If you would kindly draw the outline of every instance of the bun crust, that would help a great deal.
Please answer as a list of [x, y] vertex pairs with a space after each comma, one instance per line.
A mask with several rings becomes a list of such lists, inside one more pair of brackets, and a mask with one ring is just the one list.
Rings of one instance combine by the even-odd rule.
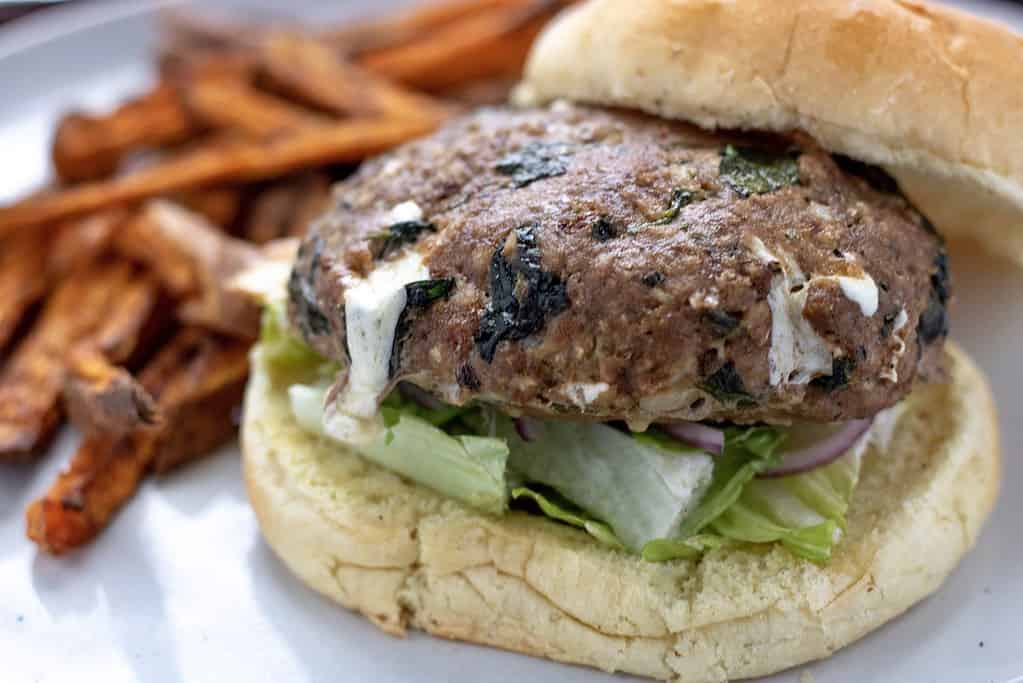
[[930, 218], [946, 232], [976, 237], [993, 250], [1023, 262], [1023, 222], [1023, 90], [1012, 85], [1023, 81], [1023, 38], [1006, 27], [937, 5], [897, 0], [591, 0], [566, 13], [547, 29], [534, 47], [518, 101], [533, 104], [564, 98], [580, 102], [638, 109], [669, 118], [683, 119], [707, 127], [808, 132], [827, 149], [886, 167]]
[[242, 432], [246, 487], [269, 545], [300, 579], [329, 598], [364, 614], [385, 631], [401, 636], [409, 626], [444, 637], [470, 641], [607, 670], [698, 683], [764, 675], [828, 655], [888, 621], [936, 589], [972, 545], [995, 500], [1000, 476], [995, 409], [985, 379], [961, 351], [949, 346], [950, 384], [920, 387], [900, 422], [887, 454], [869, 451], [849, 516], [847, 533], [831, 562], [821, 568], [780, 548], [731, 548], [711, 552], [700, 560], [653, 564], [601, 547], [581, 532], [523, 512], [495, 518], [474, 512], [303, 432], [292, 419], [284, 390], [274, 386], [256, 350]]

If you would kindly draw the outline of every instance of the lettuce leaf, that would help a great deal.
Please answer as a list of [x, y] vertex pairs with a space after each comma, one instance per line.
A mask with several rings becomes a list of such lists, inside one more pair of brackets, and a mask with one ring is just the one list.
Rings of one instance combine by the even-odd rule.
[[[774, 479], [756, 479], [757, 474], [779, 463], [784, 453], [784, 431], [771, 427], [728, 428], [723, 455], [712, 457], [653, 430], [633, 435], [600, 423], [542, 421], [537, 439], [522, 441], [511, 419], [489, 408], [449, 406], [430, 409], [392, 392], [381, 407], [382, 433], [354, 448], [369, 460], [450, 497], [492, 514], [502, 514], [510, 498], [532, 500], [543, 515], [584, 530], [606, 546], [633, 550], [651, 562], [698, 558], [707, 551], [739, 543], [780, 543], [795, 554], [817, 562], [827, 561], [845, 529], [845, 516], [859, 477], [861, 458], [869, 441], [866, 436], [846, 455], [827, 466], [798, 475]], [[304, 379], [288, 388], [292, 409], [300, 426], [323, 437], [323, 402], [338, 365], [325, 360], [289, 331], [283, 304], [265, 308], [261, 338], [263, 353], [273, 368]], [[904, 409], [901, 405], [891, 411], [876, 439], [883, 441]]]
[[710, 524], [711, 531], [733, 540], [760, 543], [780, 542], [793, 553], [818, 563], [829, 560], [834, 547], [841, 539], [845, 526], [845, 516], [859, 477], [861, 462], [871, 436], [869, 431], [848, 453], [829, 465], [800, 474], [774, 479], [757, 479], [745, 486], [737, 500]]
[[318, 354], [301, 339], [294, 335], [289, 328], [285, 305], [281, 301], [264, 307], [261, 323], [260, 341], [265, 359], [273, 369], [290, 371], [313, 370], [325, 363], [325, 359]]
[[765, 427], [730, 428], [725, 431], [725, 445], [722, 454], [715, 458], [713, 476], [710, 486], [697, 508], [684, 520], [678, 533], [680, 539], [696, 535], [716, 519], [738, 500], [745, 486], [751, 482], [757, 474], [780, 462], [779, 447], [784, 439], [784, 434], [775, 428]]
[[603, 544], [616, 549], [625, 549], [622, 544], [608, 525], [593, 519], [576, 506], [555, 493], [541, 492], [525, 486], [521, 486], [512, 489], [511, 495], [513, 499], [529, 498], [536, 503], [543, 514], [552, 519], [583, 529], [594, 538]]
[[548, 486], [587, 514], [587, 518], [605, 523], [625, 547], [637, 553], [651, 540], [675, 536], [681, 522], [696, 508], [712, 480], [715, 459], [698, 449], [668, 449], [604, 424], [552, 420], [539, 422], [536, 437], [526, 442], [516, 432], [513, 420], [488, 410], [486, 430], [509, 443], [509, 468], [524, 481]]
[[710, 534], [700, 534], [684, 539], [659, 539], [651, 541], [644, 545], [641, 554], [644, 560], [651, 562], [661, 562], [679, 559], [697, 559], [710, 550], [727, 546], [731, 544], [729, 540], [721, 536]]
[[758, 427], [744, 430], [727, 429], [725, 451], [715, 463], [714, 481], [698, 509], [684, 521], [678, 538], [650, 542], [643, 548], [643, 557], [651, 562], [697, 557], [706, 550], [726, 544], [742, 542], [764, 544], [778, 542], [797, 555], [819, 563], [827, 561], [843, 533], [846, 513], [859, 477], [861, 459], [871, 437], [866, 436], [847, 454], [829, 465], [802, 474], [773, 479], [755, 479], [756, 474], [776, 464], [783, 456], [784, 433], [774, 428]]
[[448, 405], [436, 409], [428, 408], [401, 396], [400, 391], [392, 391], [382, 403], [381, 410], [385, 424], [389, 426], [397, 421], [399, 415], [405, 414], [417, 417], [437, 427], [443, 427], [446, 432], [450, 433], [458, 425], [452, 424], [462, 417], [478, 409], [471, 407], [464, 407]]
[[[384, 430], [359, 445], [345, 444], [355, 449], [366, 459], [447, 496], [489, 513], [501, 515], [508, 507], [508, 485], [506, 480], [507, 444], [501, 439], [466, 434], [451, 435], [411, 409], [407, 412], [393, 406], [383, 408]], [[295, 384], [288, 389], [292, 410], [300, 426], [325, 438], [330, 438], [323, 429], [323, 407], [328, 388], [325, 384], [317, 385]], [[437, 414], [425, 416], [439, 422]]]

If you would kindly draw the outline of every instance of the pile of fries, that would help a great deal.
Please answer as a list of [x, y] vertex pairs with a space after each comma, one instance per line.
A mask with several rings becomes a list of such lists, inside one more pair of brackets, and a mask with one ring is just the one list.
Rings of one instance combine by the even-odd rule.
[[0, 461], [25, 462], [41, 457], [66, 418], [80, 430], [83, 438], [65, 471], [26, 512], [27, 534], [41, 548], [56, 555], [86, 544], [102, 530], [150, 472], [161, 473], [209, 453], [234, 438], [248, 367], [248, 349], [257, 335], [259, 310], [225, 290], [225, 279], [280, 245], [278, 239], [299, 236], [329, 201], [331, 185], [365, 158], [427, 133], [463, 108], [505, 99], [539, 30], [568, 0], [451, 0], [339, 27], [249, 26], [167, 14], [156, 85], [106, 114], [68, 113], [55, 131], [52, 154], [57, 179], [54, 185], [0, 210]]

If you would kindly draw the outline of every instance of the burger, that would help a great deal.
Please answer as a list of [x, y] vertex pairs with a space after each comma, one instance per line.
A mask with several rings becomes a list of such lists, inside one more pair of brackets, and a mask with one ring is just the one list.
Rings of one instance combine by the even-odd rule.
[[973, 544], [996, 498], [1000, 475], [995, 409], [985, 378], [947, 337], [951, 288], [945, 244], [937, 229], [999, 236], [997, 225], [1020, 201], [1023, 157], [1014, 153], [1020, 95], [1002, 81], [1020, 64], [1019, 38], [1002, 28], [938, 7], [897, 1], [592, 0], [565, 13], [537, 42], [512, 107], [472, 112], [429, 136], [366, 163], [336, 189], [332, 206], [305, 238], [279, 296], [268, 303], [248, 391], [243, 427], [244, 472], [251, 500], [269, 545], [300, 580], [394, 635], [409, 628], [597, 668], [665, 679], [716, 681], [764, 675], [830, 654], [888, 621], [937, 589]]

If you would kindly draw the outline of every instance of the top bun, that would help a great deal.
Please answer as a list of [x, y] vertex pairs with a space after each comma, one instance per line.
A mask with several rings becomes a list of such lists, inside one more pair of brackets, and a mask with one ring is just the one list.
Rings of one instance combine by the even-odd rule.
[[903, 190], [944, 232], [977, 237], [990, 248], [1023, 262], [1023, 189], [1023, 75], [1023, 38], [1005, 27], [946, 8], [917, 2], [882, 0], [591, 0], [561, 15], [535, 44], [518, 97], [520, 104], [539, 104], [562, 98], [584, 103], [639, 109], [666, 118], [687, 120], [703, 127], [807, 132], [831, 151], [882, 166], [898, 179]]

